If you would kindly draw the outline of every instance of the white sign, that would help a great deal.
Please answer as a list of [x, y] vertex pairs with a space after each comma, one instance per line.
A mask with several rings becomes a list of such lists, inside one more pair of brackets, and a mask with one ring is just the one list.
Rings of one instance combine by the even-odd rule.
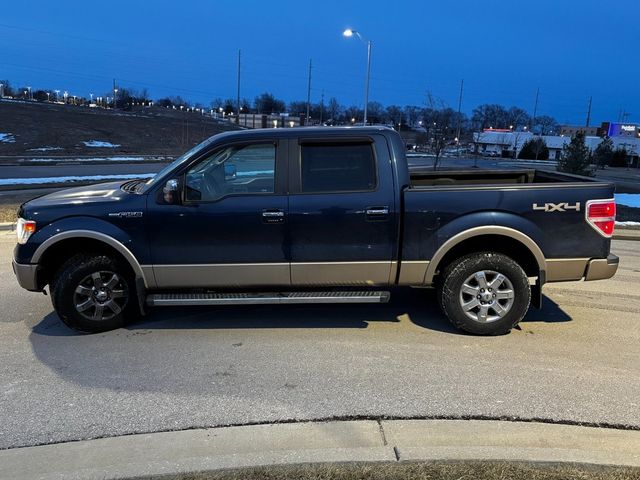
[[627, 132], [635, 132], [636, 128], [634, 125], [621, 125], [621, 130]]

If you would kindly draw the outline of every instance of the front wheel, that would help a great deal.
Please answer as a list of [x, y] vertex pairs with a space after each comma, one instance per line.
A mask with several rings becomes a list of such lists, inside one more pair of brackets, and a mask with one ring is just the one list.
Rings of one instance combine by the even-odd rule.
[[522, 320], [528, 310], [531, 295], [528, 277], [519, 264], [506, 255], [489, 252], [481, 252], [465, 256], [447, 266], [442, 273], [442, 280], [439, 287], [439, 302], [442, 309], [452, 323], [457, 327], [470, 333], [481, 335], [498, 335], [507, 333]]
[[134, 314], [136, 308], [133, 281], [128, 271], [120, 262], [106, 255], [84, 255], [80, 254], [71, 258], [59, 269], [52, 283], [51, 294], [54, 308], [64, 323], [74, 329], [85, 332], [102, 332], [122, 327]]

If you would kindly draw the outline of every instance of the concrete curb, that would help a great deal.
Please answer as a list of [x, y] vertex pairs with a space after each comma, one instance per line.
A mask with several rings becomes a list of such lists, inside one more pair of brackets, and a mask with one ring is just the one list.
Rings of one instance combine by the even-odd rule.
[[6, 450], [0, 452], [3, 477], [15, 479], [50, 478], [116, 479], [264, 466], [312, 463], [423, 461], [442, 460], [500, 460], [534, 462], [565, 462], [640, 467], [640, 431], [634, 431], [527, 422], [465, 420], [363, 420], [357, 421], [313, 422], [228, 427], [133, 435]]
[[640, 241], [640, 230], [616, 228], [614, 231], [613, 240], [631, 240]]

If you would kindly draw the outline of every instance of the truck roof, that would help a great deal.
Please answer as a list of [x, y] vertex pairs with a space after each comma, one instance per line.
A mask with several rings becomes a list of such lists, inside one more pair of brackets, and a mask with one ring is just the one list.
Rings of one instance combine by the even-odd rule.
[[284, 138], [305, 136], [340, 137], [381, 133], [395, 132], [392, 128], [384, 126], [343, 126], [339, 127], [304, 127], [282, 128], [270, 128], [252, 129], [227, 132], [215, 135], [216, 140], [221, 139], [229, 140], [227, 139], [264, 138]]

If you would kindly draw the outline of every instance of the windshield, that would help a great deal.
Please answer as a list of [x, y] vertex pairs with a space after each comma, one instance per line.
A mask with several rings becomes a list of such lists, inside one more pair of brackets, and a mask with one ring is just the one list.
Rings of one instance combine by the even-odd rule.
[[172, 171], [182, 163], [204, 148], [212, 142], [214, 137], [210, 137], [183, 154], [160, 170], [156, 175], [143, 184], [143, 187], [140, 191], [140, 193], [146, 192], [149, 188], [157, 183], [161, 179], [165, 177], [168, 173]]

